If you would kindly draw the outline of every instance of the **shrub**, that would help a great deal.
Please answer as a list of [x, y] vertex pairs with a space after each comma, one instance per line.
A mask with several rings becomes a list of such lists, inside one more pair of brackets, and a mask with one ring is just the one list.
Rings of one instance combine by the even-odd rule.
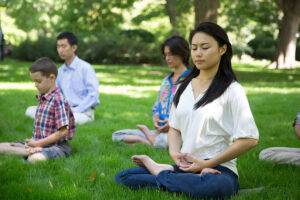
[[[93, 35], [89, 33], [82, 33], [77, 35], [79, 39], [78, 49], [76, 53], [79, 57], [91, 63], [107, 64], [111, 63], [116, 64], [129, 64], [152, 63], [160, 63], [162, 61], [159, 49], [160, 45], [156, 42], [153, 34], [144, 30], [130, 30], [122, 31], [113, 32], [109, 34], [110, 35], [101, 33]], [[60, 59], [56, 51], [56, 38], [46, 38], [41, 36], [37, 41], [26, 40], [17, 47], [15, 48], [12, 56], [17, 59], [29, 61], [33, 61], [40, 57], [46, 56], [58, 62]]]
[[252, 40], [248, 43], [249, 47], [253, 50], [251, 51], [247, 51], [248, 54], [255, 58], [259, 59], [263, 59], [274, 60], [275, 53], [276, 49], [276, 42], [270, 34], [267, 33], [256, 36], [253, 40]]
[[56, 61], [57, 61], [61, 60], [56, 52], [56, 40], [51, 38], [41, 37], [39, 37], [37, 41], [32, 41], [28, 39], [21, 43], [19, 46], [16, 47], [15, 46], [11, 56], [14, 58], [21, 60], [28, 61], [34, 61], [39, 58], [42, 57], [48, 57]]

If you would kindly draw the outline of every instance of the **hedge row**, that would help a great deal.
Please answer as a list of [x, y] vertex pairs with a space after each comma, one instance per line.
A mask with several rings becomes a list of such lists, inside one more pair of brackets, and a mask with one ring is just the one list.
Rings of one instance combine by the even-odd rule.
[[[112, 33], [111, 35], [93, 35], [81, 34], [77, 35], [79, 40], [78, 47], [76, 54], [83, 59], [91, 63], [108, 64], [106, 63], [125, 64], [156, 63], [162, 63], [162, 57], [159, 50], [160, 44], [156, 42], [154, 37], [151, 33], [141, 30], [131, 30], [129, 31], [123, 31], [116, 34]], [[21, 43], [19, 46], [15, 47], [11, 56], [14, 58], [27, 61], [33, 61], [41, 57], [47, 56], [56, 61], [61, 61], [56, 50], [56, 39], [40, 36], [35, 42], [28, 39]]]

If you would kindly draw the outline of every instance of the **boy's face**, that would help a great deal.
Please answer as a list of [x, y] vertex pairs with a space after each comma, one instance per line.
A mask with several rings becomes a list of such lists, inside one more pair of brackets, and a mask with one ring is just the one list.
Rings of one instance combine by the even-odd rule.
[[75, 55], [75, 51], [77, 50], [77, 45], [72, 45], [72, 47], [68, 41], [68, 39], [60, 39], [58, 40], [57, 41], [57, 51], [61, 59], [66, 61], [70, 59]]
[[46, 94], [53, 90], [56, 87], [55, 82], [55, 75], [51, 73], [49, 77], [43, 76], [41, 72], [30, 72], [31, 79], [34, 81], [35, 85], [35, 86], [41, 94]]

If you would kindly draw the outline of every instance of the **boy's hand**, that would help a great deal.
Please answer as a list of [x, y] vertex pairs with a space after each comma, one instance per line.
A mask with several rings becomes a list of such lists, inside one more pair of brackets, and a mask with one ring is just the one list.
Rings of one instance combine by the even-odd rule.
[[29, 147], [25, 150], [29, 153], [29, 155], [35, 154], [33, 153], [37, 153], [41, 151], [42, 151], [42, 147], [38, 147], [32, 148], [33, 147]]
[[35, 143], [34, 139], [30, 138], [32, 139], [25, 139], [25, 142], [26, 146], [31, 147], [36, 147], [36, 141]]

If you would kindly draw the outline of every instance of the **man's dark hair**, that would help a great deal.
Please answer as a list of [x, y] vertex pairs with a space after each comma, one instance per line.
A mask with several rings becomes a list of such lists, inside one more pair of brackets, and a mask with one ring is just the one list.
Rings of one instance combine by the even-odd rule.
[[58, 71], [55, 63], [51, 59], [46, 57], [42, 57], [35, 61], [31, 67], [30, 66], [29, 71], [32, 73], [37, 72], [41, 72], [42, 75], [46, 77], [48, 77], [52, 74], [54, 74], [56, 78], [57, 77]]
[[77, 45], [78, 41], [77, 37], [72, 33], [70, 32], [63, 32], [59, 34], [56, 39], [58, 40], [63, 39], [67, 39], [69, 43], [71, 46], [76, 45]]

